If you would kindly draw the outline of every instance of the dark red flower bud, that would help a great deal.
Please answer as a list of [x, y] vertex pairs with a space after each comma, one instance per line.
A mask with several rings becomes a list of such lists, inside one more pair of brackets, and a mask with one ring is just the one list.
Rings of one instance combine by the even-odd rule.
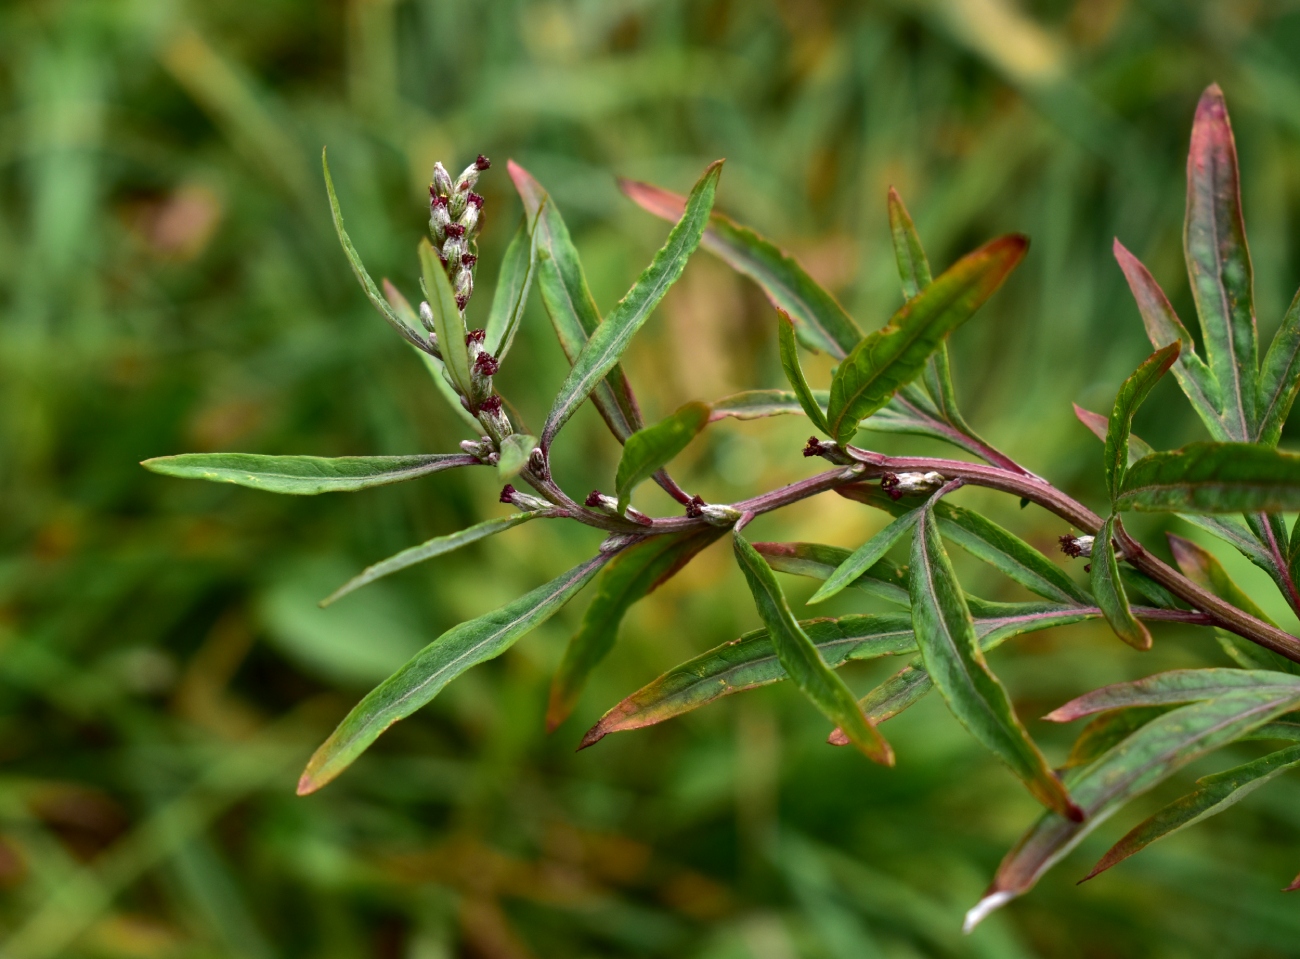
[[441, 264], [444, 269], [448, 266], [448, 260], [439, 250], [438, 257]]
[[502, 406], [502, 401], [500, 395], [492, 394], [481, 403], [481, 408], [493, 414], [500, 413]]
[[584, 501], [586, 506], [590, 508], [595, 508], [600, 506], [602, 501], [602, 495], [599, 490], [593, 489], [588, 495]]
[[481, 209], [484, 203], [484, 197], [473, 192], [471, 192], [467, 198], [467, 202]]
[[446, 224], [445, 231], [448, 236], [455, 238], [463, 237], [465, 230], [465, 226], [455, 222]]
[[463, 311], [466, 307], [469, 297], [467, 294], [458, 294], [455, 298], [459, 310]]
[[1078, 558], [1082, 556], [1083, 552], [1077, 538], [1071, 534], [1067, 534], [1059, 537], [1061, 551], [1071, 558]]
[[881, 488], [891, 499], [896, 501], [902, 498], [903, 494], [899, 488], [899, 480], [896, 474], [886, 472], [881, 476]]
[[446, 208], [448, 202], [447, 197], [435, 192], [436, 190], [435, 186], [431, 184], [430, 187], [431, 202], [433, 206]]
[[466, 338], [467, 345], [474, 342], [482, 343], [485, 341], [486, 333], [485, 329], [477, 329], [468, 331]]
[[701, 496], [697, 494], [686, 504], [686, 516], [693, 518], [697, 518], [703, 516], [703, 507], [705, 502]]
[[476, 264], [477, 258], [476, 254], [464, 253], [461, 257], [461, 264], [467, 267], [472, 267]]
[[821, 455], [821, 444], [819, 440], [816, 436], [810, 436], [808, 441], [802, 451], [804, 457], [811, 457]]
[[511, 504], [516, 491], [513, 485], [508, 484], [502, 488], [499, 498], [501, 503], [507, 504]]
[[491, 162], [486, 156], [479, 154], [476, 159], [475, 164], [476, 168], [481, 171], [485, 171], [490, 168]]
[[475, 361], [475, 367], [476, 371], [485, 376], [493, 376], [498, 372], [499, 366], [498, 360], [489, 353], [485, 351], [478, 354]]

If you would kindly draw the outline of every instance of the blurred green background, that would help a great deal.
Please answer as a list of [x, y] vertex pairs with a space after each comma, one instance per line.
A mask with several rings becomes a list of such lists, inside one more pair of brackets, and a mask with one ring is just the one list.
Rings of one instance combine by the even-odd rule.
[[[420, 540], [504, 511], [487, 471], [452, 472], [373, 492], [302, 499], [165, 479], [136, 466], [145, 457], [200, 449], [340, 455], [452, 450], [464, 435], [415, 356], [370, 312], [330, 227], [318, 157], [326, 144], [352, 236], [371, 269], [412, 292], [431, 164], [491, 156], [477, 311], [485, 316], [496, 263], [520, 213], [503, 166], [513, 156], [547, 185], [571, 225], [602, 310], [620, 297], [667, 231], [617, 194], [616, 173], [685, 190], [709, 160], [727, 156], [718, 207], [783, 243], [872, 330], [899, 305], [883, 203], [890, 183], [906, 197], [937, 267], [1000, 231], [1023, 230], [1034, 239], [1026, 264], [952, 344], [959, 393], [976, 428], [1023, 462], [1094, 505], [1100, 492], [1099, 445], [1071, 416], [1070, 400], [1101, 410], [1149, 347], [1109, 247], [1115, 234], [1147, 261], [1186, 319], [1192, 312], [1180, 252], [1184, 157], [1194, 103], [1208, 82], [1224, 86], [1238, 135], [1263, 337], [1271, 335], [1300, 275], [1293, 235], [1300, 185], [1300, 4], [1292, 0], [499, 0], [224, 0], [10, 0], [0, 8], [0, 928], [9, 957], [753, 957], [1263, 957], [1300, 955], [1300, 903], [1277, 892], [1300, 867], [1300, 790], [1293, 776], [1081, 888], [1073, 884], [1108, 843], [1188, 783], [1188, 775], [1106, 824], [1030, 895], [963, 939], [958, 924], [1036, 808], [1012, 777], [968, 739], [934, 696], [884, 728], [900, 754], [892, 771], [823, 744], [827, 725], [792, 689], [772, 686], [574, 755], [581, 732], [607, 708], [670, 666], [757, 624], [724, 541], [634, 610], [574, 717], [549, 738], [541, 729], [548, 680], [586, 599], [395, 727], [339, 781], [306, 800], [292, 794], [304, 760], [361, 693], [445, 628], [515, 597], [589, 555], [599, 538], [589, 529], [535, 523], [371, 586], [324, 612], [314, 602], [363, 566]], [[650, 418], [743, 388], [780, 385], [772, 311], [753, 287], [702, 252], [634, 344], [625, 364]], [[1160, 627], [1154, 653], [1135, 654], [1099, 628], [1075, 627], [1018, 639], [993, 657], [1035, 734], [1059, 761], [1073, 733], [1031, 719], [1084, 689], [1174, 666], [1224, 663], [1206, 631]], [[808, 426], [793, 418], [714, 425], [673, 471], [713, 502], [739, 498], [814, 471], [797, 453]], [[565, 369], [536, 301], [498, 384], [535, 427]], [[761, 521], [755, 536], [855, 545], [884, 521], [864, 507], [827, 495]], [[618, 448], [588, 407], [560, 438], [557, 473], [571, 493], [610, 487]], [[1162, 384], [1137, 426], [1158, 447], [1201, 436], [1172, 382]], [[1064, 528], [1045, 514], [969, 490], [959, 495], [1049, 551]], [[997, 599], [1017, 593], [965, 564], [971, 590]], [[883, 451], [934, 449], [921, 441], [863, 433]], [[899, 664], [848, 669], [862, 691]], [[640, 506], [670, 512], [666, 497], [643, 487]], [[1265, 577], [1223, 556], [1265, 598]], [[824, 387], [825, 357], [807, 363]], [[786, 580], [799, 603], [812, 585]], [[1158, 525], [1138, 529], [1162, 550]]]

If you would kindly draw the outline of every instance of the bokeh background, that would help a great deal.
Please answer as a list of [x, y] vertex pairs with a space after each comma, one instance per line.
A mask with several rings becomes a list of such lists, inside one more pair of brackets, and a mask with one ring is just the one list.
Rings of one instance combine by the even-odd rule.
[[[1109, 248], [1115, 234], [1149, 263], [1185, 317], [1193, 315], [1180, 255], [1184, 156], [1195, 99], [1210, 81], [1224, 86], [1239, 137], [1262, 337], [1270, 336], [1300, 276], [1293, 224], [1300, 192], [1300, 4], [1292, 0], [224, 0], [11, 0], [0, 8], [0, 925], [6, 957], [697, 957], [701, 959], [1300, 956], [1300, 902], [1277, 891], [1300, 869], [1300, 788], [1285, 780], [1081, 888], [1073, 884], [1108, 843], [1199, 774], [1232, 762], [1222, 754], [1109, 822], [1030, 894], [964, 939], [959, 920], [1036, 809], [1024, 790], [931, 699], [884, 727], [900, 756], [892, 771], [823, 744], [827, 725], [792, 689], [772, 686], [574, 754], [581, 732], [609, 706], [676, 663], [757, 623], [724, 541], [635, 609], [572, 719], [549, 738], [541, 729], [547, 683], [586, 598], [390, 732], [340, 780], [307, 800], [292, 795], [304, 759], [363, 692], [444, 629], [516, 596], [591, 554], [594, 532], [536, 523], [373, 585], [324, 612], [314, 602], [363, 566], [415, 542], [502, 512], [492, 476], [467, 470], [358, 494], [295, 498], [158, 478], [135, 465], [145, 457], [199, 449], [342, 455], [451, 450], [464, 435], [415, 356], [374, 316], [354, 282], [330, 226], [318, 159], [326, 144], [352, 235], [372, 271], [413, 292], [430, 166], [492, 156], [479, 284], [487, 291], [520, 210], [503, 167], [514, 156], [548, 186], [571, 226], [602, 310], [616, 302], [667, 232], [616, 192], [618, 173], [685, 190], [709, 160], [727, 156], [718, 207], [781, 242], [871, 330], [899, 305], [883, 203], [890, 183], [904, 192], [937, 267], [1000, 231], [1026, 231], [1034, 242], [1023, 268], [952, 344], [959, 393], [976, 427], [1022, 462], [1095, 505], [1100, 495], [1099, 445], [1070, 415], [1071, 400], [1105, 411], [1121, 378], [1150, 350]], [[650, 418], [743, 388], [780, 385], [772, 311], [751, 285], [702, 252], [635, 342], [625, 364]], [[1036, 736], [1061, 760], [1072, 734], [1032, 719], [1085, 688], [1174, 666], [1223, 663], [1207, 631], [1159, 627], [1155, 652], [1137, 655], [1098, 628], [1075, 627], [1016, 640], [993, 657]], [[724, 502], [807, 474], [801, 420], [716, 424], [673, 468], [687, 487]], [[565, 367], [537, 301], [498, 382], [529, 423], [540, 422]], [[760, 521], [755, 536], [855, 545], [885, 522], [866, 508], [828, 495]], [[556, 471], [572, 493], [610, 486], [618, 449], [589, 408], [562, 435]], [[1139, 415], [1138, 431], [1159, 446], [1201, 436], [1171, 381]], [[959, 495], [1047, 550], [1064, 530], [1047, 515], [968, 490]], [[973, 592], [1016, 599], [1015, 589], [958, 558]], [[1219, 552], [1283, 622], [1264, 577]], [[884, 451], [934, 449], [919, 440], [863, 433]], [[881, 663], [845, 673], [863, 691], [898, 664]], [[644, 509], [671, 510], [657, 490], [641, 490]], [[1158, 523], [1138, 530], [1161, 550]], [[812, 584], [786, 580], [797, 603]], [[825, 357], [807, 363], [824, 386]]]

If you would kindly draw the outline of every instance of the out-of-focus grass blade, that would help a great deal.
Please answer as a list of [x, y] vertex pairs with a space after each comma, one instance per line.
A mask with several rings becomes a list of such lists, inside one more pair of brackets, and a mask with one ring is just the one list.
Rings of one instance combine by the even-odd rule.
[[1300, 764], [1300, 746], [1293, 746], [1272, 753], [1251, 762], [1197, 780], [1198, 789], [1169, 804], [1130, 831], [1099, 860], [1081, 882], [1092, 878], [1138, 852], [1155, 841], [1224, 811], [1284, 772]]
[[693, 402], [684, 405], [658, 423], [635, 432], [626, 441], [616, 474], [617, 510], [621, 514], [626, 511], [631, 494], [637, 485], [649, 478], [681, 452], [702, 431], [709, 421], [711, 410], [707, 403]]
[[549, 514], [545, 511], [531, 511], [485, 521], [458, 532], [434, 538], [416, 546], [411, 547], [367, 568], [363, 572], [346, 583], [319, 604], [323, 607], [329, 605], [351, 592], [378, 579], [426, 560], [455, 550], [463, 546], [539, 517]]
[[[1084, 408], [1077, 404], [1072, 404], [1076, 418], [1100, 440], [1104, 443], [1107, 437], [1109, 422], [1107, 417]], [[1128, 437], [1128, 464], [1134, 461], [1155, 452], [1154, 448], [1130, 431]]]
[[1132, 419], [1137, 410], [1163, 375], [1176, 360], [1182, 345], [1178, 341], [1174, 342], [1150, 355], [1122, 385], [1116, 397], [1104, 441], [1104, 468], [1108, 492], [1112, 501], [1117, 497], [1128, 467]]
[[1116, 503], [1116, 509], [1200, 513], [1267, 513], [1300, 510], [1300, 456], [1251, 443], [1197, 442], [1175, 450], [1156, 453], [1134, 463], [1128, 472]]
[[1300, 292], [1297, 292], [1283, 318], [1282, 323], [1266, 353], [1260, 369], [1258, 406], [1259, 414], [1258, 442], [1268, 446], [1276, 446], [1300, 386]]
[[1120, 577], [1119, 564], [1114, 547], [1114, 530], [1117, 519], [1113, 514], [1107, 519], [1094, 539], [1091, 564], [1091, 588], [1099, 606], [1103, 611], [1108, 623], [1119, 638], [1134, 648], [1143, 651], [1151, 648], [1152, 638], [1146, 627], [1133, 616], [1123, 582]]
[[[795, 326], [799, 341], [809, 349], [824, 350], [838, 359], [844, 358], [862, 338], [861, 331], [830, 293], [816, 283], [794, 259], [764, 237], [714, 211], [702, 239], [702, 245], [736, 270], [757, 283], [774, 306], [788, 314]], [[670, 222], [678, 221], [686, 207], [686, 198], [649, 184], [620, 178], [619, 186], [626, 195], [645, 210]]]
[[1232, 434], [1224, 420], [1220, 385], [1213, 372], [1197, 354], [1191, 335], [1176, 314], [1163, 291], [1145, 266], [1116, 239], [1113, 245], [1113, 251], [1135, 299], [1152, 347], [1161, 348], [1175, 341], [1181, 343], [1181, 349], [1173, 370], [1180, 387], [1213, 437], [1219, 440], [1243, 439]]
[[865, 337], [839, 367], [832, 382], [828, 420], [836, 439], [843, 444], [851, 439], [860, 421], [885, 406], [897, 390], [917, 376], [940, 342], [967, 319], [988, 299], [1022, 258], [1027, 248], [1027, 239], [1014, 234], [994, 240], [960, 260], [896, 313], [885, 327]]
[[674, 575], [701, 551], [722, 536], [725, 530], [713, 527], [679, 534], [654, 537], [624, 550], [609, 564], [598, 580], [596, 593], [585, 613], [579, 630], [570, 640], [551, 684], [546, 719], [547, 731], [553, 731], [570, 715], [589, 676], [614, 645], [622, 619], [631, 606]]
[[837, 594], [860, 577], [866, 570], [872, 567], [896, 544], [914, 529], [921, 515], [919, 508], [905, 513], [894, 520], [846, 558], [808, 601], [808, 605], [816, 604]]
[[778, 336], [781, 365], [788, 381], [792, 387], [800, 405], [814, 426], [825, 435], [831, 436], [824, 411], [814, 396], [803, 372], [798, 356], [794, 324], [788, 313], [778, 307]]
[[1253, 296], [1253, 276], [1241, 208], [1238, 165], [1234, 139], [1222, 92], [1216, 84], [1205, 90], [1196, 109], [1187, 166], [1187, 199], [1184, 244], [1191, 288], [1201, 323], [1207, 360], [1220, 385], [1224, 420], [1231, 438], [1249, 442], [1257, 438], [1257, 348]]
[[442, 634], [394, 674], [364, 697], [312, 756], [298, 783], [298, 795], [310, 794], [334, 779], [370, 746], [385, 729], [431, 701], [447, 683], [471, 667], [502, 654], [522, 636], [557, 613], [611, 557], [603, 553], [495, 611], [455, 627]]
[[1010, 767], [1040, 802], [1068, 817], [1077, 819], [1082, 815], [1019, 720], [1002, 685], [987, 667], [964, 596], [943, 546], [936, 516], [925, 506], [913, 544], [911, 590], [913, 622], [925, 667], [952, 711], [973, 736]]
[[817, 649], [794, 617], [771, 568], [747, 540], [737, 532], [733, 532], [734, 551], [751, 590], [756, 606], [774, 644], [780, 664], [786, 673], [822, 713], [839, 725], [857, 748], [870, 758], [886, 765], [893, 765], [893, 751], [862, 713], [854, 696], [837, 674], [823, 661]]
[[[977, 558], [987, 563], [1033, 592], [1055, 602], [1087, 605], [1093, 603], [1089, 593], [1046, 556], [1009, 531], [978, 513], [940, 501], [933, 506], [943, 535]], [[894, 500], [874, 483], [854, 483], [837, 488], [838, 494], [899, 517], [920, 504], [918, 498], [910, 497]]]
[[[792, 391], [776, 390], [749, 390], [727, 396], [712, 402], [710, 420], [714, 422], [726, 418], [748, 420], [787, 414], [805, 414], [805, 408], [799, 397]], [[812, 391], [813, 404], [825, 404], [829, 396], [828, 391]]]
[[531, 216], [526, 212], [504, 255], [485, 329], [485, 347], [496, 359], [503, 360], [508, 353], [523, 317], [537, 264], [539, 235], [536, 230], [537, 214], [543, 210], [548, 200], [544, 197]]
[[1128, 801], [1159, 784], [1183, 766], [1220, 747], [1236, 740], [1295, 707], [1300, 698], [1297, 692], [1239, 689], [1213, 699], [1175, 709], [1150, 721], [1090, 765], [1066, 775], [1071, 794], [1086, 814], [1083, 823], [1075, 823], [1048, 811], [1004, 858], [992, 883], [979, 903], [967, 913], [964, 929], [970, 931], [989, 914], [1030, 889], [1045, 871], [1071, 851], [1085, 836]]
[[463, 396], [472, 396], [466, 331], [449, 278], [429, 240], [423, 237], [418, 245], [418, 256], [426, 294], [433, 317], [434, 327], [443, 361], [454, 384]]
[[498, 465], [498, 476], [504, 482], [510, 480], [520, 472], [527, 463], [530, 455], [536, 444], [536, 438], [527, 434], [515, 433], [504, 438], [500, 445]]
[[[797, 543], [754, 542], [753, 546], [775, 571], [825, 580], [848, 558], [850, 551], [842, 548], [813, 543]], [[857, 589], [904, 607], [910, 606], [908, 571], [883, 557], [850, 584], [849, 588]]]
[[617, 362], [633, 337], [683, 270], [687, 260], [697, 247], [708, 221], [722, 164], [721, 159], [711, 164], [693, 188], [682, 217], [671, 231], [664, 245], [629, 291], [591, 335], [576, 359], [552, 406], [541, 436], [542, 447], [547, 449], [558, 431]]
[[1271, 693], [1283, 694], [1290, 689], [1300, 695], [1300, 677], [1272, 671], [1223, 668], [1203, 668], [1166, 671], [1140, 680], [1114, 684], [1091, 691], [1065, 704], [1044, 717], [1048, 721], [1067, 722], [1098, 713], [1120, 708], [1185, 703], [1209, 699], [1240, 689], [1262, 689]]
[[350, 491], [400, 482], [451, 468], [478, 464], [478, 460], [467, 454], [426, 454], [403, 456], [366, 456], [327, 458], [311, 456], [283, 456], [237, 453], [194, 453], [152, 458], [140, 463], [148, 470], [165, 475], [228, 483], [266, 491], [297, 495], [312, 495], [329, 492]]

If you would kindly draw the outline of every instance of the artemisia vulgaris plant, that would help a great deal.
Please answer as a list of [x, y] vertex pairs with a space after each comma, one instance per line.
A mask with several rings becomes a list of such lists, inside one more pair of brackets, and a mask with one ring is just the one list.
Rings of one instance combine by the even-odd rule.
[[[1092, 876], [1175, 830], [1214, 814], [1300, 761], [1300, 640], [1274, 625], [1204, 548], [1170, 535], [1176, 571], [1131, 537], [1122, 520], [1128, 510], [1168, 512], [1227, 542], [1268, 573], [1293, 609], [1300, 613], [1300, 529], [1287, 530], [1282, 513], [1300, 510], [1300, 457], [1275, 449], [1300, 382], [1300, 296], [1260, 363], [1233, 137], [1221, 92], [1211, 86], [1197, 106], [1188, 165], [1185, 253], [1204, 343], [1204, 357], [1148, 270], [1116, 240], [1115, 250], [1155, 350], [1120, 387], [1108, 417], [1076, 408], [1079, 417], [1104, 443], [1105, 510], [1096, 513], [982, 440], [957, 409], [945, 339], [995, 292], [1027, 252], [1023, 235], [995, 238], [935, 277], [899, 195], [889, 193], [889, 224], [906, 302], [882, 328], [865, 335], [835, 300], [774, 244], [712, 209], [722, 161], [709, 165], [686, 199], [644, 183], [622, 182], [629, 198], [674, 225], [652, 262], [608, 315], [600, 317], [561, 213], [537, 180], [515, 163], [508, 170], [523, 201], [524, 217], [507, 250], [484, 328], [469, 328], [482, 200], [473, 188], [490, 163], [481, 156], [455, 180], [438, 164], [430, 190], [430, 238], [420, 242], [421, 292], [418, 309], [387, 281], [377, 288], [347, 237], [327, 165], [325, 179], [335, 225], [351, 267], [377, 311], [424, 357], [439, 387], [478, 435], [454, 453], [338, 458], [195, 453], [146, 461], [152, 471], [295, 494], [364, 489], [455, 467], [487, 467], [507, 483], [500, 498], [517, 512], [412, 547], [361, 572], [326, 602], [389, 573], [538, 518], [579, 522], [609, 533], [595, 556], [503, 607], [445, 632], [361, 700], [311, 758], [297, 789], [309, 794], [342, 773], [387, 727], [426, 704], [456, 675], [502, 653], [596, 578], [596, 593], [554, 679], [546, 722], [553, 728], [569, 714], [586, 678], [611, 648], [626, 610], [712, 543], [728, 535], [764, 627], [684, 663], [617, 704], [586, 735], [582, 744], [673, 717], [732, 693], [789, 678], [836, 727], [830, 738], [888, 766], [894, 759], [881, 725], [936, 688], [956, 718], [1018, 777], [1045, 810], [1006, 858], [966, 926], [1031, 888], [1041, 874], [1121, 806], [1214, 749], [1246, 739], [1292, 743], [1244, 765], [1199, 780], [1197, 788], [1134, 828], [1093, 867]], [[618, 361], [700, 244], [761, 286], [776, 308], [779, 352], [791, 390], [755, 390], [685, 407], [647, 427]], [[1151, 648], [1150, 623], [1175, 622], [1213, 628], [1233, 666], [1171, 671], [1091, 691], [1048, 714], [1057, 723], [1090, 717], [1063, 769], [1054, 769], [1027, 732], [984, 654], [1015, 635], [1098, 618], [1137, 650]], [[734, 504], [709, 503], [682, 490], [663, 469], [711, 420], [805, 414], [817, 433], [802, 451], [831, 465], [812, 477]], [[520, 432], [493, 386], [535, 285], [571, 367], [537, 438]], [[884, 511], [894, 520], [855, 551], [809, 543], [751, 543], [744, 531], [754, 516], [830, 491]], [[590, 399], [624, 448], [611, 492], [572, 496], [551, 477], [549, 450], [576, 409]], [[964, 485], [986, 486], [1048, 510], [1062, 521], [1062, 549], [1089, 560], [1086, 586], [1015, 535], [947, 498]], [[1134, 413], [1162, 375], [1171, 370], [1212, 438], [1170, 451], [1155, 452], [1130, 431]], [[900, 612], [799, 620], [782, 592], [777, 572], [823, 580], [810, 605], [850, 587], [884, 598]], [[1036, 602], [992, 603], [964, 592], [947, 554], [951, 542], [1041, 597]], [[861, 428], [944, 439], [972, 459], [886, 456], [852, 443]], [[905, 656], [905, 666], [859, 700], [835, 671], [846, 661]], [[628, 505], [634, 487], [652, 478], [683, 506], [681, 516], [649, 517]], [[840, 361], [826, 392], [812, 389], [800, 367], [799, 344]], [[885, 554], [910, 539], [910, 564], [898, 567]]]

